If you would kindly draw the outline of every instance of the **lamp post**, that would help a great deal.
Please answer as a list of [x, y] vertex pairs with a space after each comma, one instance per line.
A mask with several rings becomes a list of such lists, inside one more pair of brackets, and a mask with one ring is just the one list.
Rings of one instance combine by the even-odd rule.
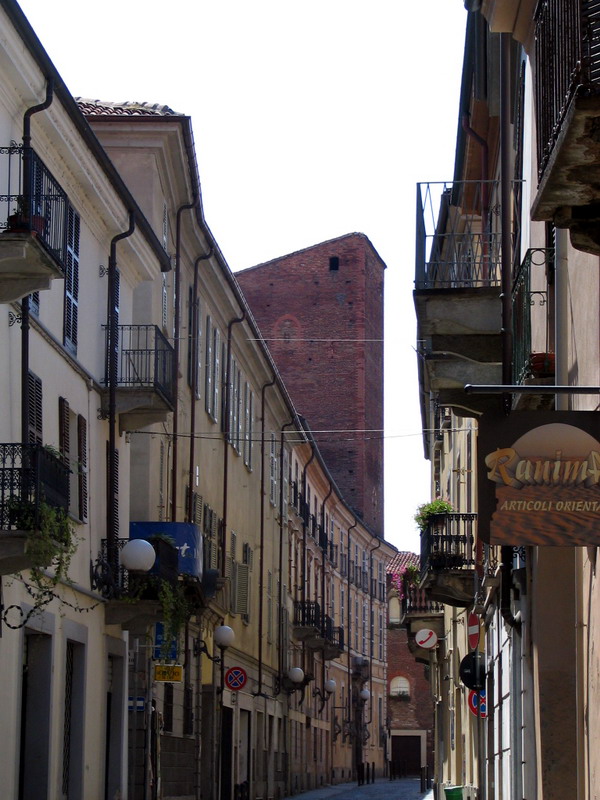
[[220, 649], [220, 682], [216, 692], [219, 696], [218, 729], [215, 741], [218, 751], [214, 763], [216, 763], [218, 771], [216, 784], [218, 788], [217, 797], [221, 800], [230, 800], [224, 796], [223, 764], [224, 722], [224, 681], [225, 669], [224, 665], [226, 649], [234, 643], [235, 639], [235, 634], [232, 628], [226, 625], [220, 625], [214, 629], [213, 636], [215, 645]]
[[355, 723], [354, 727], [355, 737], [354, 747], [356, 763], [357, 781], [360, 786], [364, 783], [363, 740], [364, 716], [364, 708], [366, 703], [370, 697], [370, 691], [364, 686], [357, 694], [357, 700], [355, 710]]

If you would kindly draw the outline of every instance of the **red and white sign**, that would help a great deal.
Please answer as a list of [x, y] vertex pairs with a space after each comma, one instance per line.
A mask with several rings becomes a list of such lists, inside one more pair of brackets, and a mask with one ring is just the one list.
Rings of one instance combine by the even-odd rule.
[[415, 641], [417, 645], [421, 647], [426, 649], [430, 649], [436, 646], [438, 638], [434, 631], [430, 629], [421, 629], [416, 633], [415, 637]]
[[479, 617], [472, 611], [468, 616], [468, 642], [470, 650], [474, 650], [478, 648], [480, 637], [480, 626]]
[[233, 691], [237, 691], [243, 688], [247, 681], [247, 673], [242, 667], [231, 667], [225, 674], [225, 683], [227, 688]]
[[487, 718], [486, 692], [473, 690], [469, 692], [468, 703], [470, 711], [476, 716], [483, 718]]

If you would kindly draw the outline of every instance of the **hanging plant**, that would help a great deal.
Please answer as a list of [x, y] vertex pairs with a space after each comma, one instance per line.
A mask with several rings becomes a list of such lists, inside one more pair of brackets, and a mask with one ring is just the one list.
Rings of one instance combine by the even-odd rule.
[[410, 564], [402, 566], [398, 572], [391, 575], [391, 584], [397, 591], [400, 600], [404, 599], [406, 587], [412, 585], [418, 585], [420, 578], [420, 571], [418, 566]]
[[65, 510], [42, 502], [35, 504], [12, 497], [8, 502], [9, 518], [16, 528], [30, 533], [27, 542], [27, 554], [31, 563], [29, 570], [29, 585], [28, 589], [34, 600], [34, 606], [37, 610], [48, 604], [55, 596], [55, 588], [61, 582], [71, 583], [68, 573], [72, 557], [77, 549], [78, 539], [73, 526]]
[[429, 520], [433, 515], [440, 514], [450, 513], [454, 511], [453, 507], [449, 501], [438, 498], [434, 500], [418, 506], [414, 519], [421, 532], [427, 528]]

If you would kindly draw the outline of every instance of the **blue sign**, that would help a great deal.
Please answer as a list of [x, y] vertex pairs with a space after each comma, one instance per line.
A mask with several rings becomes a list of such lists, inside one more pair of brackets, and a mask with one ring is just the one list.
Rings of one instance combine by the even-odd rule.
[[190, 575], [201, 580], [203, 563], [203, 540], [197, 525], [188, 523], [160, 522], [130, 522], [130, 539], [150, 539], [154, 536], [162, 536], [172, 539], [178, 552], [178, 574]]
[[178, 653], [177, 640], [174, 636], [169, 645], [168, 649], [163, 652], [164, 640], [164, 624], [159, 622], [155, 624], [154, 655], [154, 660], [164, 660], [176, 661]]

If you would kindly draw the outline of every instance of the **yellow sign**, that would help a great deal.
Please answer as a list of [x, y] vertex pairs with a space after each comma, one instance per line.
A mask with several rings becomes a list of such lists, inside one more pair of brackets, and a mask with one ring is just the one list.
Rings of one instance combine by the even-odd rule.
[[161, 682], [183, 682], [183, 666], [176, 664], [171, 665], [159, 664], [154, 665], [154, 680]]

